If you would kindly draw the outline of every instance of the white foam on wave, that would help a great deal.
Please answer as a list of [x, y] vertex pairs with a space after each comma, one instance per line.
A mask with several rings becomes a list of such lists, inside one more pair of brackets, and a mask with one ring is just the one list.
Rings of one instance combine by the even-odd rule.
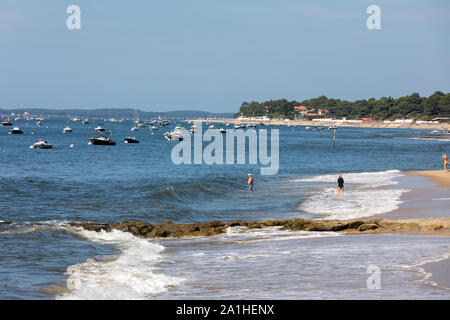
[[[402, 176], [401, 171], [397, 170], [386, 170], [388, 171], [374, 172], [348, 173], [343, 173], [343, 177], [346, 183], [357, 184], [369, 184], [373, 187], [390, 185], [394, 185], [398, 183], [395, 179]], [[330, 183], [337, 184], [338, 174], [329, 174], [325, 175], [321, 175], [308, 177], [292, 180], [298, 182], [317, 182]]]
[[433, 274], [425, 270], [423, 266], [430, 263], [435, 263], [450, 259], [450, 246], [448, 249], [449, 251], [444, 252], [434, 258], [431, 258], [418, 261], [409, 265], [394, 265], [395, 268], [399, 268], [414, 271], [421, 275], [419, 281], [432, 286], [438, 287], [445, 290], [450, 291], [450, 288], [445, 288], [447, 287], [440, 286], [435, 282], [430, 280]]
[[234, 227], [229, 227], [226, 229], [226, 233], [225, 237], [231, 239], [235, 238], [237, 243], [246, 242], [274, 241], [313, 238], [320, 237], [341, 236], [341, 233], [331, 232], [300, 231], [280, 230], [283, 228], [280, 226], [269, 227], [258, 229], [254, 229], [243, 226], [236, 226]]
[[[371, 216], [392, 211], [398, 208], [402, 202], [400, 199], [401, 195], [410, 190], [394, 188], [392, 187], [399, 182], [395, 179], [403, 175], [397, 170], [389, 170], [380, 172], [344, 173], [345, 186], [344, 197], [338, 197], [337, 186], [335, 188], [329, 187], [321, 189], [312, 195], [300, 204], [299, 208], [309, 213], [324, 215], [324, 219], [336, 219], [345, 220]], [[337, 183], [337, 174], [331, 175], [323, 175], [304, 178], [295, 180], [304, 182], [313, 183], [318, 187], [322, 186], [324, 182], [329, 185]], [[389, 185], [389, 189], [384, 187]]]
[[47, 230], [52, 229], [60, 229], [67, 221], [51, 220], [47, 221], [28, 222], [20, 223], [12, 223], [8, 224], [4, 230], [0, 231], [0, 234], [23, 234]]
[[337, 190], [331, 189], [322, 190], [321, 193], [313, 195], [301, 204], [301, 209], [311, 213], [325, 215], [324, 219], [338, 219], [345, 220], [371, 216], [392, 211], [398, 208], [402, 202], [400, 196], [409, 190], [403, 189], [388, 189], [354, 190], [346, 191], [344, 198], [338, 198]]
[[148, 240], [139, 238], [129, 233], [116, 230], [109, 232], [104, 231], [98, 232], [78, 229], [74, 232], [91, 241], [104, 244], [113, 244], [120, 250], [120, 254], [113, 256], [108, 260], [98, 260], [91, 258], [84, 262], [70, 266], [66, 272], [69, 276], [67, 280], [67, 286], [70, 291], [57, 296], [57, 299], [148, 299], [160, 293], [167, 291], [168, 287], [181, 284], [185, 279], [169, 276], [155, 272], [158, 268], [154, 265], [160, 258], [165, 247], [161, 245]]

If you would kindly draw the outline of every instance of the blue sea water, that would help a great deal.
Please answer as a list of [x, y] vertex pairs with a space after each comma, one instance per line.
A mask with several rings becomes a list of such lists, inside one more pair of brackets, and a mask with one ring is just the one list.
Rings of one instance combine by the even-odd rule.
[[[172, 268], [168, 268], [166, 279], [164, 270], [165, 249], [159, 243], [147, 241], [151, 246], [121, 234], [105, 235], [100, 239], [94, 235], [68, 229], [63, 223], [71, 221], [111, 222], [129, 220], [188, 222], [216, 220], [229, 221], [236, 219], [253, 220], [299, 217], [317, 218], [321, 217], [346, 218], [366, 216], [390, 211], [399, 205], [399, 196], [408, 190], [395, 189], [395, 181], [401, 177], [400, 171], [442, 168], [441, 154], [450, 150], [450, 141], [420, 139], [429, 134], [427, 130], [357, 128], [338, 128], [334, 145], [331, 131], [307, 130], [303, 127], [271, 126], [266, 129], [279, 129], [279, 173], [273, 176], [260, 176], [260, 164], [228, 165], [186, 164], [176, 165], [171, 162], [171, 150], [176, 143], [163, 138], [163, 132], [173, 129], [173, 125], [152, 132], [147, 126], [130, 133], [133, 122], [113, 123], [98, 121], [85, 125], [64, 119], [43, 120], [42, 126], [36, 126], [34, 122], [21, 120], [14, 124], [24, 131], [24, 135], [8, 135], [9, 127], [0, 127], [0, 162], [1, 166], [0, 207], [0, 298], [15, 299], [29, 299], [52, 298], [58, 294], [50, 288], [55, 285], [65, 287], [72, 266], [78, 266], [76, 271], [96, 283], [100, 279], [91, 279], [95, 268], [104, 268], [110, 276], [101, 280], [111, 285], [118, 279], [111, 270], [133, 269], [132, 262], [140, 259], [139, 248], [148, 254], [151, 265], [163, 263], [155, 271], [146, 273], [138, 267], [134, 272], [142, 272], [143, 282], [130, 288], [123, 288], [121, 298], [157, 297], [161, 294], [170, 299], [171, 290], [167, 286], [172, 285], [182, 291], [185, 283], [199, 282], [186, 276], [177, 276]], [[112, 133], [116, 146], [88, 146], [89, 138], [97, 136], [93, 128], [99, 124]], [[337, 202], [335, 195], [335, 182], [338, 173], [343, 173], [346, 181], [347, 202]], [[107, 291], [106, 287], [96, 290], [81, 290], [78, 298], [112, 298], [98, 293]], [[48, 150], [35, 150], [28, 147], [41, 138], [45, 139], [55, 147]], [[252, 173], [255, 180], [254, 192], [248, 192], [247, 185], [247, 173]], [[136, 136], [140, 144], [123, 144], [123, 138], [127, 136]], [[446, 248], [445, 240], [433, 240], [439, 242], [437, 256], [441, 256]], [[172, 247], [184, 246], [191, 247], [192, 243], [180, 241]], [[66, 125], [72, 127], [73, 133], [61, 132]], [[205, 271], [203, 265], [194, 278]], [[180, 121], [179, 125], [189, 128], [189, 124]], [[314, 289], [313, 282], [310, 289], [312, 297]], [[208, 297], [197, 293], [192, 296]], [[411, 261], [420, 259], [412, 256]], [[223, 296], [230, 297], [224, 290]], [[111, 262], [111, 257], [119, 257]], [[295, 298], [294, 294], [285, 297]]]

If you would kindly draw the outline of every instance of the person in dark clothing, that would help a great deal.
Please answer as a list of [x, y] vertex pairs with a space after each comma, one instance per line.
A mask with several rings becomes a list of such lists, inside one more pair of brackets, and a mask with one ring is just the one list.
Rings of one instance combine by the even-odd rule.
[[339, 198], [342, 192], [342, 197], [344, 194], [344, 179], [342, 178], [342, 174], [339, 174], [338, 181], [337, 179], [338, 187], [338, 196]]

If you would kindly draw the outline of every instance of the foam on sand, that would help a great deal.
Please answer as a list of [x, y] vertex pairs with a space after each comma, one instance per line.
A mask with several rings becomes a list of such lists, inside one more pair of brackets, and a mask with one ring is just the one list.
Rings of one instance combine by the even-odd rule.
[[345, 186], [344, 197], [339, 198], [337, 192], [337, 187], [328, 187], [336, 184], [338, 174], [314, 176], [295, 180], [298, 181], [311, 183], [313, 187], [318, 187], [329, 186], [320, 190], [313, 194], [300, 205], [300, 209], [309, 213], [324, 215], [324, 219], [340, 219], [345, 220], [371, 216], [392, 211], [398, 208], [402, 202], [400, 199], [401, 195], [410, 190], [404, 189], [398, 189], [393, 186], [399, 182], [395, 180], [402, 175], [400, 171], [396, 170], [389, 170], [380, 172], [344, 173]]
[[182, 283], [184, 279], [165, 275], [160, 273], [156, 273], [157, 268], [155, 264], [160, 258], [165, 247], [161, 245], [135, 236], [129, 233], [116, 230], [109, 232], [104, 231], [98, 232], [78, 229], [74, 231], [81, 236], [91, 241], [104, 244], [115, 244], [120, 251], [118, 255], [112, 257], [108, 260], [100, 260], [91, 258], [84, 262], [70, 266], [66, 272], [69, 276], [67, 280], [67, 287], [71, 290], [56, 297], [59, 299], [147, 299], [167, 290], [168, 287]]

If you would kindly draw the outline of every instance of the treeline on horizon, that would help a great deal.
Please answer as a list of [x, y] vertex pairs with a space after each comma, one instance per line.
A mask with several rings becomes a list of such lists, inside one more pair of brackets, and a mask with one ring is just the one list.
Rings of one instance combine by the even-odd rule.
[[436, 117], [450, 117], [450, 93], [445, 94], [441, 91], [437, 91], [428, 97], [422, 97], [417, 93], [397, 98], [387, 97], [383, 97], [379, 99], [371, 98], [367, 100], [358, 100], [353, 102], [344, 100], [329, 98], [322, 96], [302, 101], [289, 101], [285, 99], [271, 100], [260, 103], [255, 101], [249, 102], [243, 102], [238, 113], [235, 114], [235, 118], [240, 116], [249, 117], [256, 117], [267, 116], [270, 118], [287, 118], [292, 119], [300, 117], [299, 113], [293, 108], [296, 106], [304, 106], [310, 109], [315, 109], [316, 114], [319, 109], [328, 110], [325, 116], [327, 118], [340, 118], [357, 119], [370, 118], [374, 120], [399, 119], [416, 119], [429, 120]]

